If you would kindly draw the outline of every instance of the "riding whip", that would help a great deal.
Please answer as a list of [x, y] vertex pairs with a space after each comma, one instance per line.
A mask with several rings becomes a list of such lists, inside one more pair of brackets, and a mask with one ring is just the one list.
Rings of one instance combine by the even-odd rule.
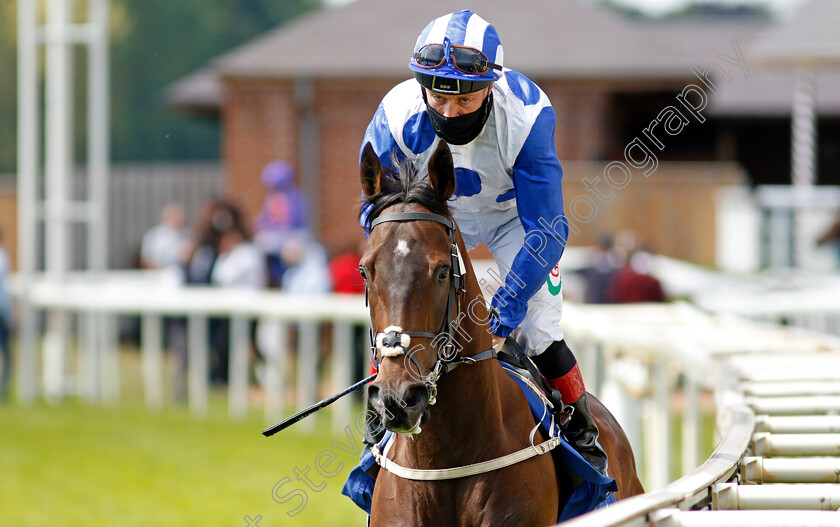
[[339, 393], [331, 396], [266, 429], [261, 432], [264, 436], [269, 437], [285, 429], [319, 410], [324, 408], [341, 398], [363, 387], [376, 378], [377, 374], [374, 374], [356, 383]]

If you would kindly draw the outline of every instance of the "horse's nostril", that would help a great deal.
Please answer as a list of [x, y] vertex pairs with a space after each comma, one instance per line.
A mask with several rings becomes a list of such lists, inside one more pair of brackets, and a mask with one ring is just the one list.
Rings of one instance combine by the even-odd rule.
[[419, 408], [425, 406], [428, 402], [428, 389], [423, 385], [418, 385], [410, 388], [406, 391], [404, 399], [407, 408]]
[[378, 399], [379, 397], [379, 387], [375, 385], [370, 385], [368, 388], [368, 398], [371, 402]]

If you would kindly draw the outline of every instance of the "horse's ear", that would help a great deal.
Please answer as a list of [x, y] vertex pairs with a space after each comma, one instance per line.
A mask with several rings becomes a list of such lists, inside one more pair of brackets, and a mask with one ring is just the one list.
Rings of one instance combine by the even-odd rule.
[[430, 158], [428, 165], [429, 180], [432, 187], [441, 195], [444, 200], [448, 200], [454, 192], [455, 188], [455, 174], [453, 161], [450, 149], [445, 141], [441, 140]]
[[370, 197], [378, 193], [386, 183], [386, 176], [379, 158], [370, 142], [365, 144], [361, 157], [360, 170], [360, 179], [362, 188], [365, 196]]

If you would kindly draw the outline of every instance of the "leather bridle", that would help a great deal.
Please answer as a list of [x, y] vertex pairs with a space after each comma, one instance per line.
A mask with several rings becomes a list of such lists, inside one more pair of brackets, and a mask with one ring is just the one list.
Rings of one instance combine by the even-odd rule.
[[[371, 329], [371, 345], [374, 364], [378, 367], [383, 350], [401, 350], [387, 356], [400, 355], [410, 342], [410, 337], [437, 339], [443, 334], [445, 341], [431, 372], [422, 379], [428, 391], [430, 405], [435, 403], [437, 391], [436, 383], [441, 377], [461, 364], [472, 364], [485, 359], [499, 358], [493, 347], [470, 357], [455, 356], [453, 316], [460, 311], [461, 296], [465, 293], [464, 276], [465, 271], [455, 239], [455, 223], [450, 219], [439, 214], [423, 212], [391, 213], [377, 218], [370, 223], [370, 230], [383, 222], [432, 221], [444, 225], [451, 240], [450, 252], [451, 262], [450, 284], [445, 313], [440, 330], [437, 334], [426, 331], [406, 331], [394, 326], [386, 328], [384, 332], [375, 334]], [[371, 446], [371, 452], [378, 465], [399, 477], [419, 481], [447, 480], [472, 476], [497, 470], [549, 452], [558, 446], [563, 440], [556, 433], [552, 414], [548, 440], [535, 444], [535, 435], [543, 418], [536, 423], [529, 436], [529, 446], [507, 455], [489, 460], [464, 466], [442, 469], [415, 469], [402, 466], [387, 457], [388, 445], [383, 453], [381, 443]], [[510, 370], [511, 374], [518, 376], [545, 403], [544, 418], [551, 403], [536, 386], [516, 371]], [[407, 355], [420, 373], [420, 367], [409, 351]]]
[[[456, 224], [449, 218], [439, 214], [427, 212], [399, 212], [376, 217], [370, 224], [370, 231], [381, 223], [392, 222], [431, 221], [443, 225], [450, 239], [450, 283], [445, 312], [439, 331], [435, 333], [427, 331], [405, 331], [395, 326], [390, 326], [380, 333], [370, 332], [372, 357], [375, 368], [379, 368], [383, 350], [397, 350], [405, 344], [413, 337], [432, 339], [433, 343], [439, 339], [443, 340], [437, 355], [437, 359], [429, 374], [423, 376], [421, 367], [411, 353], [405, 350], [406, 355], [412, 362], [428, 391], [430, 405], [435, 403], [437, 392], [437, 382], [444, 375], [462, 364], [474, 364], [479, 361], [498, 357], [495, 351], [492, 347], [471, 357], [462, 357], [455, 352], [453, 321], [455, 314], [460, 312], [461, 299], [465, 291], [465, 270], [455, 238]], [[366, 304], [368, 294], [366, 281]]]

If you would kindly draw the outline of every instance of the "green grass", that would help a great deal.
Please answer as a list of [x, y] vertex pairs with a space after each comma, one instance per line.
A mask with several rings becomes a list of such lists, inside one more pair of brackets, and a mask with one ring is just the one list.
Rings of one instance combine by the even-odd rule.
[[[315, 431], [308, 435], [292, 428], [268, 439], [259, 434], [265, 424], [257, 410], [241, 421], [229, 419], [223, 394], [214, 394], [207, 417], [193, 417], [186, 409], [174, 407], [157, 413], [144, 409], [138, 397], [127, 398], [125, 392], [120, 407], [92, 406], [72, 399], [54, 407], [41, 402], [32, 406], [0, 403], [0, 526], [46, 526], [245, 526], [244, 516], [262, 516], [259, 526], [363, 526], [365, 515], [340, 493], [345, 477], [359, 457], [330, 445], [332, 439], [348, 444], [347, 437], [330, 437], [329, 411], [317, 416]], [[304, 489], [309, 501], [294, 517], [286, 513], [301, 505], [301, 499], [292, 497], [283, 504], [273, 500], [273, 487], [286, 476], [292, 481], [279, 488], [278, 497], [288, 496], [295, 488]], [[320, 476], [314, 467], [317, 455], [327, 449], [338, 456], [325, 469], [340, 472], [330, 479]], [[312, 484], [324, 487], [317, 493], [296, 479], [295, 466], [303, 470], [309, 465]], [[358, 432], [354, 432], [354, 447], [360, 443]]]
[[[244, 518], [262, 516], [259, 526], [363, 526], [365, 515], [340, 493], [345, 477], [359, 457], [330, 443], [359, 446], [360, 436], [352, 426], [353, 439], [331, 434], [329, 410], [316, 414], [314, 432], [305, 434], [298, 425], [267, 439], [259, 433], [266, 425], [257, 406], [241, 421], [228, 417], [225, 391], [213, 391], [207, 416], [195, 417], [184, 408], [172, 405], [157, 413], [143, 408], [139, 357], [134, 349], [122, 353], [122, 399], [119, 407], [94, 406], [73, 398], [53, 407], [41, 401], [32, 406], [0, 403], [0, 526], [32, 527], [43, 526], [174, 526], [248, 526]], [[713, 448], [711, 415], [706, 415], [702, 445], [706, 456]], [[326, 451], [336, 454], [333, 462], [321, 457], [321, 468], [336, 473], [331, 479], [319, 475], [315, 468], [319, 453]], [[674, 416], [672, 440], [675, 454], [679, 460], [679, 416]], [[298, 479], [295, 469], [306, 471], [317, 492]], [[297, 489], [298, 496], [306, 492], [307, 504], [292, 494]], [[275, 491], [275, 485], [286, 477], [290, 480]]]

